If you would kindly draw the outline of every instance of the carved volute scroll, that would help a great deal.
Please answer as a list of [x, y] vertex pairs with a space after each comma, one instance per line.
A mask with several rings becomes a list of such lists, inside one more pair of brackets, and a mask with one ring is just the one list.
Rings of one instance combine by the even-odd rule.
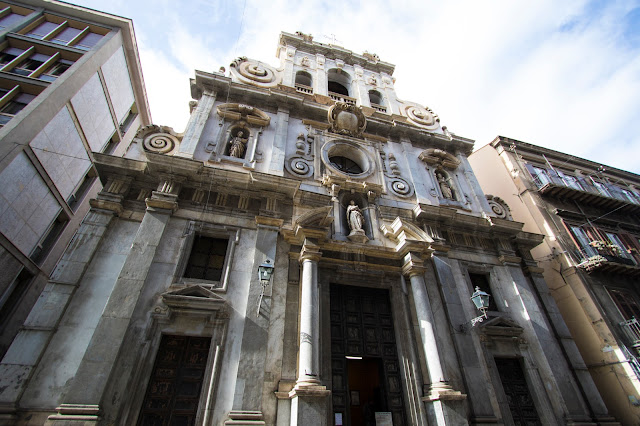
[[266, 88], [275, 87], [282, 81], [282, 77], [281, 72], [264, 63], [243, 57], [239, 57], [230, 64], [230, 69], [233, 77], [244, 83]]
[[145, 151], [159, 154], [172, 155], [178, 148], [182, 139], [182, 134], [176, 133], [170, 126], [148, 125], [139, 129], [136, 135], [135, 139], [139, 143], [141, 143]]

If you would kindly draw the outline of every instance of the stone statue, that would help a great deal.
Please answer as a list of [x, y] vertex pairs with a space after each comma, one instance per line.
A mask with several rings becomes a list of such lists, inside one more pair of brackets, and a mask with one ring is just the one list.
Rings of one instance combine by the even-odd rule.
[[364, 217], [360, 209], [351, 199], [350, 204], [347, 208], [347, 219], [349, 227], [352, 232], [363, 232]]
[[231, 137], [230, 144], [229, 155], [233, 157], [239, 158], [243, 158], [245, 153], [246, 144], [248, 139], [243, 137], [244, 134], [243, 131], [238, 131], [235, 137]]
[[454, 200], [453, 193], [453, 191], [444, 174], [440, 172], [436, 172], [437, 179], [443, 196], [445, 199]]

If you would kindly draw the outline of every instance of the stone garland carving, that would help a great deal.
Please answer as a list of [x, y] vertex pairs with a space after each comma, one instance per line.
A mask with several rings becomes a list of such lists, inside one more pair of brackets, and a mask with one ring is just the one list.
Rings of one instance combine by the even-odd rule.
[[510, 209], [506, 202], [499, 197], [491, 195], [486, 195], [487, 200], [492, 212], [499, 218], [510, 220], [513, 220], [510, 211]]
[[410, 122], [418, 126], [425, 127], [430, 129], [434, 129], [438, 127], [440, 119], [431, 109], [427, 108], [423, 108], [419, 106], [413, 105], [409, 105], [405, 107], [405, 114], [408, 118]]
[[231, 72], [241, 81], [245, 83], [261, 87], [274, 87], [280, 83], [281, 77], [279, 72], [268, 65], [264, 64], [261, 62], [249, 59], [245, 57], [239, 57], [230, 64]]
[[340, 102], [338, 102], [330, 108], [328, 114], [328, 120], [331, 125], [330, 131], [336, 133], [353, 137], [362, 138], [362, 134], [366, 127], [366, 119], [360, 107]]

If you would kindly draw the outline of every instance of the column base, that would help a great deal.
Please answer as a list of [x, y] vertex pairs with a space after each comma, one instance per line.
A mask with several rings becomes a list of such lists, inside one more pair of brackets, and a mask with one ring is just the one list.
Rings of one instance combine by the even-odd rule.
[[450, 401], [462, 400], [466, 399], [467, 395], [453, 389], [450, 385], [445, 382], [438, 382], [430, 385], [425, 393], [425, 396], [421, 399], [424, 401], [449, 400]]
[[261, 426], [266, 424], [262, 419], [262, 411], [254, 411], [234, 410], [229, 413], [229, 420], [224, 421], [224, 425], [249, 426], [255, 425], [256, 426]]
[[329, 417], [329, 407], [327, 397], [331, 395], [331, 391], [326, 389], [326, 386], [314, 385], [300, 387], [298, 383], [295, 388], [288, 393], [291, 399], [291, 407], [290, 426], [296, 426], [319, 425], [326, 425]]
[[55, 425], [66, 424], [71, 424], [78, 425], [80, 421], [84, 425], [88, 425], [97, 423], [99, 419], [99, 412], [100, 410], [98, 405], [86, 404], [62, 404], [56, 408], [57, 414], [50, 415], [48, 418], [47, 424]]

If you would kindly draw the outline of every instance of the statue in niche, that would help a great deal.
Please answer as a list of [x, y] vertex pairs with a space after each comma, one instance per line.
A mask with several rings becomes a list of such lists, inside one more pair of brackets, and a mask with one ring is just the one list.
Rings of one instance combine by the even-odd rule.
[[447, 176], [443, 172], [437, 171], [436, 175], [441, 192], [444, 198], [451, 200], [455, 200], [451, 186], [448, 181]]
[[352, 199], [350, 204], [347, 208], [347, 216], [349, 228], [353, 232], [363, 231], [364, 217], [360, 209]]
[[248, 138], [244, 138], [244, 132], [240, 129], [236, 134], [236, 135], [231, 137], [229, 144], [230, 144], [229, 151], [229, 156], [237, 158], [244, 158], [245, 151]]

